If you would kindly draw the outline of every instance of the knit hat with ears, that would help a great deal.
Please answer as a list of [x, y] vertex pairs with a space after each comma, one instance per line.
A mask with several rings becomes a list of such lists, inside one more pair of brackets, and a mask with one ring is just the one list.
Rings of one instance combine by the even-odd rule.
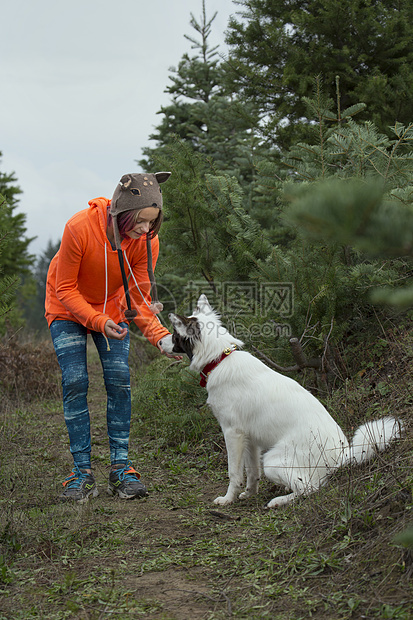
[[[110, 212], [113, 224], [115, 243], [118, 254], [128, 308], [125, 313], [125, 318], [130, 321], [137, 315], [137, 311], [131, 307], [128, 283], [125, 272], [120, 236], [117, 219], [119, 214], [128, 211], [136, 211], [151, 207], [155, 207], [162, 211], [162, 193], [160, 184], [168, 180], [171, 172], [159, 172], [154, 174], [136, 173], [126, 174], [122, 176], [115, 190], [111, 201]], [[151, 240], [152, 236], [158, 232], [158, 229], [149, 231], [146, 235], [147, 257], [147, 266], [149, 279], [151, 283], [151, 294], [155, 314], [159, 309], [155, 279], [153, 274]]]

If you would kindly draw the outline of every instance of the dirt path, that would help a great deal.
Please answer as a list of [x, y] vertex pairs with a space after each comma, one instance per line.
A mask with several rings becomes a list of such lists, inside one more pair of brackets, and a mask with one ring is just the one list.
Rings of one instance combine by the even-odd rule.
[[[225, 616], [232, 606], [229, 598], [216, 582], [216, 565], [205, 567], [194, 551], [198, 546], [200, 555], [202, 546], [221, 536], [223, 527], [236, 535], [235, 530], [241, 527], [239, 516], [225, 515], [223, 511], [214, 510], [212, 500], [225, 485], [226, 479], [220, 483], [208, 479], [208, 475], [202, 474], [194, 480], [194, 472], [175, 474], [162, 460], [151, 455], [146, 459], [144, 450], [131, 434], [131, 446], [140, 453], [140, 463], [133, 463], [142, 473], [142, 478], [149, 491], [149, 498], [130, 502], [110, 497], [106, 494], [107, 465], [94, 460], [93, 465], [100, 493], [91, 503], [95, 511], [108, 511], [128, 537], [127, 570], [120, 580], [122, 586], [136, 601], [145, 601], [148, 607], [145, 617], [190, 620], [209, 617], [211, 613], [221, 611]], [[108, 453], [105, 415], [106, 397], [100, 362], [91, 346], [88, 353], [90, 382], [88, 398], [92, 422], [92, 452]], [[117, 572], [119, 568], [119, 557], [116, 552], [112, 557], [106, 555], [105, 564]], [[193, 555], [193, 561], [188, 563], [185, 549]], [[85, 570], [92, 568], [86, 564]]]

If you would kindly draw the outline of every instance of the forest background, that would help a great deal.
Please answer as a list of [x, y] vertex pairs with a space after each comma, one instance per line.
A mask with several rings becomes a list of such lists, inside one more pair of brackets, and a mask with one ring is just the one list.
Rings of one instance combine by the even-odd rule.
[[[160, 123], [137, 165], [141, 170], [168, 169], [173, 173], [164, 190], [166, 220], [161, 235], [162, 253], [157, 267], [160, 295], [167, 310], [189, 310], [199, 291], [206, 292], [240, 336], [270, 357], [287, 360], [290, 337], [297, 337], [310, 356], [324, 356], [326, 345], [375, 327], [387, 317], [412, 305], [411, 262], [413, 243], [412, 208], [411, 105], [413, 86], [412, 5], [408, 2], [366, 2], [355, 0], [339, 6], [332, 1], [286, 2], [240, 1], [227, 29], [228, 56], [208, 44], [215, 15], [208, 16], [204, 1], [200, 21], [191, 14], [191, 32], [187, 37], [190, 50], [170, 73], [170, 104], [159, 109]], [[38, 258], [30, 254], [24, 215], [15, 213], [21, 191], [14, 173], [0, 172], [2, 230], [0, 259], [2, 312], [0, 328], [5, 333], [5, 322], [15, 330], [23, 325], [41, 335], [46, 329], [43, 313], [46, 271], [59, 243], [49, 245]]]

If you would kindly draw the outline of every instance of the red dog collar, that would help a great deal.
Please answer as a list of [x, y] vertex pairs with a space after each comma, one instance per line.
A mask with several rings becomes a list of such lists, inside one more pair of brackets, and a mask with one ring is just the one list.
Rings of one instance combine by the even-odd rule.
[[237, 345], [231, 345], [231, 347], [226, 348], [218, 359], [211, 362], [206, 365], [200, 372], [200, 378], [201, 376], [200, 385], [202, 387], [206, 387], [207, 382], [209, 375], [215, 367], [221, 363], [223, 359], [224, 359], [234, 351], [238, 349]]

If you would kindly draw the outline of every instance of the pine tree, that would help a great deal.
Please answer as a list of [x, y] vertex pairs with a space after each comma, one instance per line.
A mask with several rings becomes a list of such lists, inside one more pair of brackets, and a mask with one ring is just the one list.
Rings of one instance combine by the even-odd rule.
[[[413, 302], [412, 288], [413, 220], [411, 179], [413, 170], [413, 125], [396, 124], [391, 137], [381, 133], [371, 122], [357, 122], [352, 117], [359, 105], [340, 113], [340, 106], [324, 96], [318, 86], [315, 96], [305, 101], [317, 120], [313, 128], [313, 141], [296, 143], [281, 161], [282, 171], [276, 164], [267, 162], [265, 182], [272, 178], [274, 199], [278, 199], [278, 218], [289, 233], [258, 266], [254, 276], [260, 281], [283, 281], [292, 283], [295, 293], [294, 312], [290, 319], [293, 334], [301, 338], [310, 349], [323, 349], [326, 335], [337, 342], [347, 333], [373, 327], [371, 317], [380, 312], [371, 303], [379, 301], [407, 306]], [[383, 324], [393, 313], [382, 308], [381, 313]]]
[[249, 273], [259, 258], [263, 258], [269, 253], [269, 244], [261, 227], [243, 208], [244, 192], [235, 177], [216, 173], [212, 166], [206, 173], [208, 162], [202, 153], [195, 152], [187, 142], [177, 140], [175, 144], [167, 145], [157, 157], [157, 167], [163, 168], [167, 165], [174, 172], [163, 189], [165, 220], [160, 231], [161, 251], [157, 267], [158, 288], [163, 289], [163, 294], [180, 304], [193, 289], [193, 282], [203, 291], [217, 296], [221, 294], [223, 283], [249, 279]]
[[46, 278], [50, 262], [60, 247], [60, 239], [55, 243], [49, 241], [45, 250], [38, 256], [29, 277], [23, 277], [23, 283], [30, 292], [21, 300], [21, 307], [23, 315], [26, 321], [27, 328], [34, 333], [40, 333], [46, 331], [47, 325], [44, 315], [45, 311]]
[[[17, 180], [14, 175], [0, 172], [1, 217], [1, 231], [0, 273], [3, 281], [0, 287], [2, 302], [7, 305], [3, 306], [3, 311], [7, 310], [7, 321], [15, 328], [22, 324], [22, 305], [34, 290], [32, 286], [30, 268], [33, 264], [35, 257], [28, 253], [28, 247], [32, 239], [25, 237], [26, 229], [25, 225], [26, 217], [24, 213], [15, 213], [18, 203], [18, 196], [22, 193], [20, 188], [16, 184]], [[4, 322], [0, 329], [4, 332]], [[26, 284], [22, 285], [25, 279]]]
[[166, 295], [182, 299], [182, 289], [190, 279], [202, 280], [211, 291], [216, 290], [222, 275], [226, 270], [231, 271], [227, 240], [221, 241], [226, 228], [225, 214], [215, 207], [208, 188], [207, 175], [228, 179], [228, 191], [235, 202], [243, 201], [239, 208], [253, 212], [254, 206], [254, 181], [256, 174], [255, 159], [260, 150], [259, 140], [250, 129], [257, 122], [252, 106], [241, 106], [224, 90], [220, 58], [216, 47], [210, 47], [209, 38], [216, 13], [211, 19], [207, 18], [203, 0], [201, 18], [198, 22], [191, 13], [191, 25], [195, 32], [195, 36], [186, 36], [196, 55], [185, 54], [176, 69], [172, 69], [171, 83], [166, 90], [172, 97], [171, 104], [160, 109], [161, 121], [151, 139], [156, 141], [156, 147], [144, 149], [145, 158], [138, 163], [146, 170], [163, 169], [172, 170], [173, 174], [164, 189], [166, 220], [161, 231], [162, 249], [157, 269], [158, 277]]
[[4, 275], [1, 265], [1, 254], [7, 242], [7, 236], [8, 232], [3, 223], [3, 215], [6, 211], [4, 198], [0, 194], [0, 274], [0, 334], [2, 335], [5, 330], [5, 320], [7, 316], [11, 311], [15, 294], [19, 281], [17, 276]]
[[307, 124], [301, 123], [307, 112], [302, 97], [311, 96], [314, 77], [321, 74], [328, 97], [335, 98], [336, 76], [340, 79], [343, 107], [348, 108], [360, 102], [367, 105], [366, 111], [359, 117], [363, 120], [371, 120], [381, 133], [387, 133], [387, 128], [397, 122], [408, 124], [411, 119], [411, 103], [413, 92], [413, 4], [408, 0], [392, 0], [384, 3], [379, 0], [350, 0], [338, 3], [334, 0], [291, 0], [284, 2], [261, 0], [238, 0], [237, 4], [242, 7], [242, 19], [232, 18], [229, 25], [227, 40], [231, 48], [228, 65], [228, 78], [242, 98], [257, 103], [266, 122], [266, 134], [280, 148], [288, 148], [296, 141], [307, 137]]
[[[392, 134], [382, 131], [371, 121], [359, 120], [366, 111], [366, 105], [340, 94], [340, 79], [334, 73], [334, 92], [324, 94], [320, 77], [300, 103], [300, 119], [290, 118], [295, 130], [301, 122], [306, 140], [296, 140], [288, 151], [266, 147], [265, 139], [256, 147], [260, 133], [256, 122], [251, 124], [251, 132], [236, 126], [232, 134], [234, 149], [229, 160], [223, 146], [228, 134], [214, 122], [221, 117], [218, 112], [229, 91], [207, 89], [201, 78], [196, 91], [196, 76], [206, 76], [200, 69], [205, 58], [199, 41], [197, 63], [188, 57], [175, 76], [173, 84], [176, 96], [163, 118], [156, 148], [147, 151], [146, 165], [152, 169], [170, 169], [173, 173], [164, 190], [166, 219], [161, 232], [161, 253], [157, 271], [161, 283], [178, 302], [193, 294], [192, 285], [201, 279], [220, 303], [226, 284], [233, 286], [234, 311], [246, 330], [245, 339], [273, 354], [275, 358], [289, 350], [286, 340], [291, 335], [299, 337], [309, 352], [319, 355], [326, 351], [327, 341], [336, 342], [349, 332], [365, 329], [375, 312], [369, 296], [373, 288], [409, 280], [409, 263], [401, 253], [380, 254], [371, 244], [371, 230], [377, 232], [391, 201], [398, 203], [407, 224], [411, 198], [410, 126], [396, 123]], [[267, 74], [265, 91], [269, 101], [269, 107], [264, 106], [264, 92], [257, 91], [262, 113], [271, 112], [263, 123], [278, 128], [273, 86]], [[280, 335], [267, 330], [285, 322], [288, 329]], [[230, 96], [231, 101], [242, 119], [242, 101]], [[234, 293], [238, 285], [254, 292], [253, 300], [245, 293]], [[279, 303], [269, 303], [267, 291], [278, 293]], [[381, 247], [391, 239], [387, 230], [379, 236]], [[409, 247], [410, 239], [406, 225], [402, 242]], [[250, 0], [251, 10], [264, 3]], [[337, 182], [343, 184], [338, 194], [334, 193]], [[292, 104], [294, 98], [289, 95], [284, 99]], [[374, 192], [368, 189], [374, 178]], [[289, 307], [283, 302], [290, 294]], [[316, 229], [319, 216], [322, 230]], [[226, 319], [232, 310], [226, 306]], [[338, 222], [341, 236], [336, 236]], [[232, 111], [228, 105], [228, 122]]]
[[209, 40], [216, 13], [209, 20], [206, 14], [205, 0], [202, 0], [202, 15], [199, 22], [191, 12], [190, 26], [196, 31], [194, 36], [185, 35], [196, 55], [184, 54], [177, 68], [171, 67], [170, 84], [165, 91], [171, 95], [171, 103], [160, 109], [161, 121], [150, 139], [156, 142], [156, 146], [143, 149], [144, 158], [139, 163], [145, 170], [154, 169], [154, 160], [166, 145], [173, 144], [177, 138], [186, 142], [195, 151], [203, 154], [212, 162], [216, 170], [236, 176], [240, 183], [248, 185], [255, 176], [254, 158], [260, 150], [259, 140], [251, 130], [258, 122], [253, 103], [241, 105], [224, 86], [222, 65], [217, 46], [210, 47]]
[[25, 223], [27, 216], [23, 213], [14, 213], [18, 204], [18, 196], [23, 192], [16, 184], [17, 180], [14, 175], [0, 172], [0, 194], [4, 197], [2, 221], [4, 230], [7, 230], [7, 242], [4, 246], [0, 258], [0, 266], [4, 275], [12, 277], [15, 275], [20, 276], [29, 273], [29, 268], [33, 263], [35, 257], [28, 252], [28, 247], [33, 239], [25, 237], [26, 231]]

